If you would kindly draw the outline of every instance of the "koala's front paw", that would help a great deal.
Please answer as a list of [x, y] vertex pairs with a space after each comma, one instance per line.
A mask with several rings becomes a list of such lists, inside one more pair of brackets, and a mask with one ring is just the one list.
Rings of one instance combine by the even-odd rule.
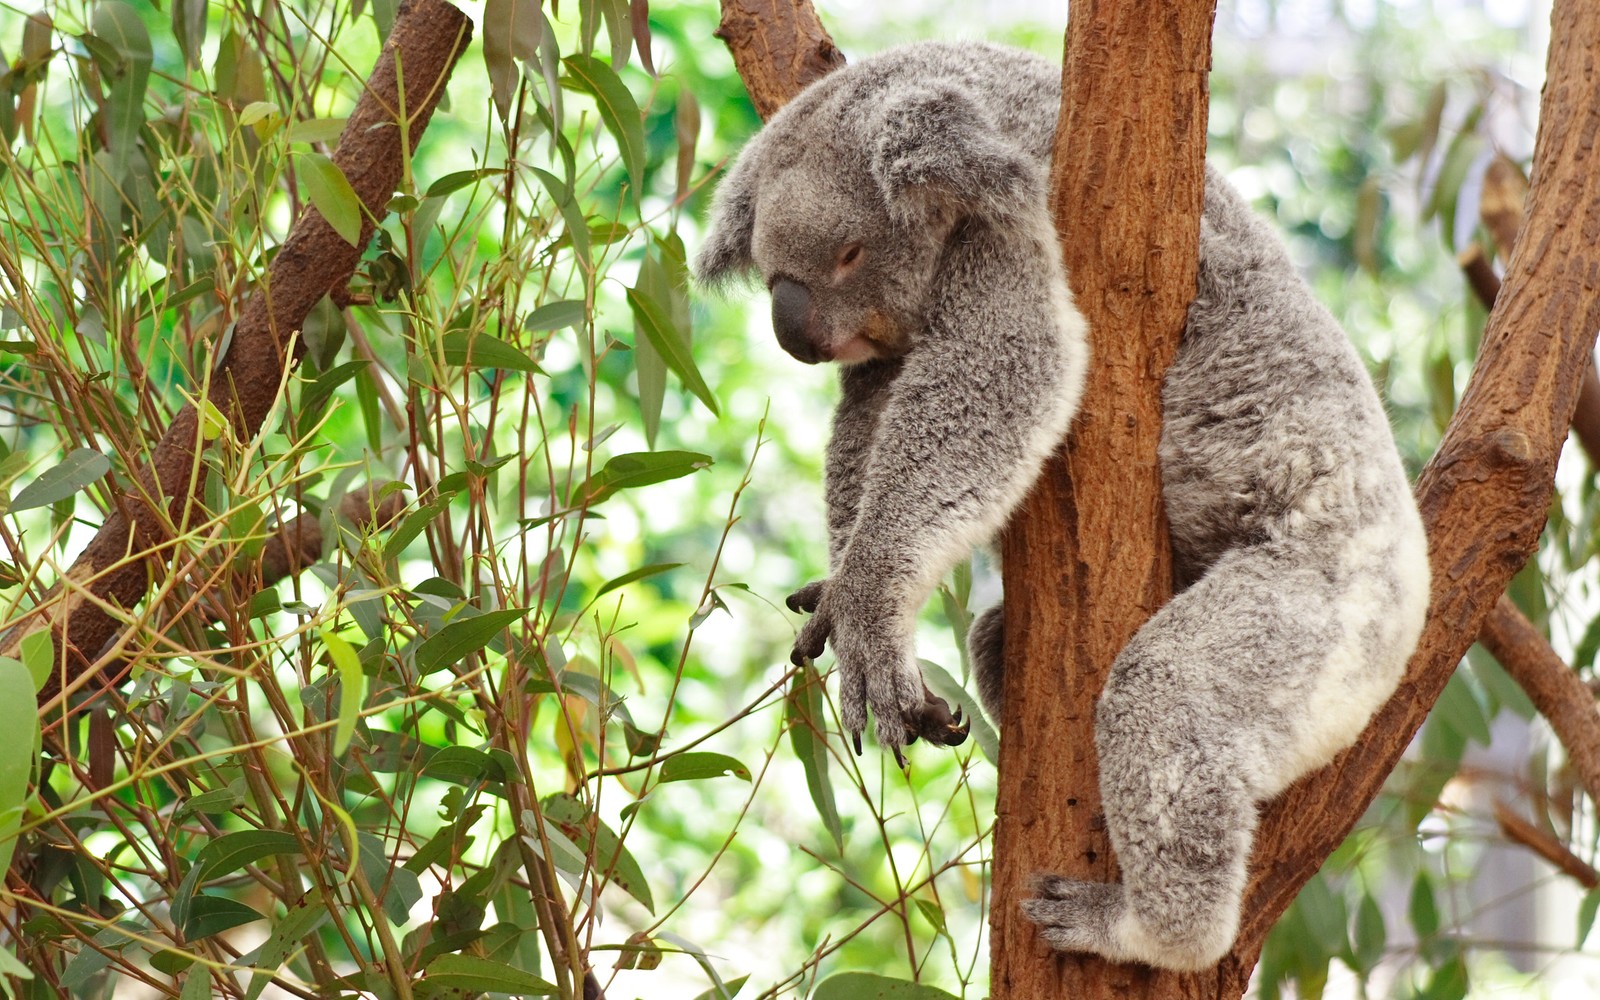
[[841, 720], [857, 754], [862, 754], [861, 737], [870, 707], [880, 744], [891, 752], [902, 769], [907, 765], [901, 748], [919, 738], [945, 746], [960, 745], [969, 733], [970, 719], [964, 725], [959, 707], [953, 714], [947, 703], [928, 690], [915, 663], [909, 632], [877, 600], [842, 595], [825, 580], [803, 586], [785, 601], [793, 611], [809, 611], [813, 615], [802, 627], [790, 654], [795, 665], [820, 656], [828, 644], [834, 647], [841, 686]]
[[786, 598], [785, 604], [793, 613], [811, 613], [815, 612], [824, 592], [826, 581], [814, 581], [803, 586]]

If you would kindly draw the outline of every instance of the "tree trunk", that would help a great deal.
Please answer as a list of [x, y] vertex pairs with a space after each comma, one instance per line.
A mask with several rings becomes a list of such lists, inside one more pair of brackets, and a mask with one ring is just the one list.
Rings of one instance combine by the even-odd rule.
[[1102, 815], [1093, 735], [1095, 703], [1112, 661], [1133, 634], [1171, 595], [1171, 564], [1157, 453], [1161, 424], [1160, 388], [1195, 292], [1204, 173], [1213, 1], [1201, 0], [1153, 4], [1130, 0], [1072, 3], [1066, 39], [1062, 99], [1052, 167], [1052, 206], [1073, 293], [1090, 329], [1091, 362], [1084, 400], [1068, 440], [1003, 535], [1006, 665], [991, 914], [991, 996], [997, 1000], [1118, 995], [1171, 995], [1173, 977], [1085, 956], [1058, 956], [1044, 944], [1018, 907], [1032, 874], [1046, 870], [1089, 881], [1113, 881], [1117, 874]]

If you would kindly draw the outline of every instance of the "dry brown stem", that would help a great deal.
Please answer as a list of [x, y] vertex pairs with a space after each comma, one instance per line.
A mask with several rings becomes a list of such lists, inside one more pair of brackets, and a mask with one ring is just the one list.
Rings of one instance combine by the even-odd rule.
[[1600, 888], [1600, 872], [1575, 854], [1565, 845], [1549, 833], [1520, 816], [1505, 802], [1497, 801], [1493, 807], [1493, 814], [1502, 833], [1508, 840], [1525, 846], [1574, 879], [1586, 889]]
[[[455, 62], [471, 36], [471, 21], [445, 0], [405, 0], [381, 55], [346, 125], [333, 160], [346, 175], [365, 209], [360, 237], [354, 246], [336, 233], [315, 209], [305, 208], [238, 317], [230, 345], [213, 373], [208, 399], [232, 420], [235, 435], [247, 440], [259, 430], [278, 393], [292, 340], [311, 309], [324, 296], [346, 284], [401, 178], [405, 157], [421, 138]], [[57, 651], [57, 673], [40, 697], [49, 698], [78, 680], [119, 624], [101, 605], [128, 608], [140, 600], [170, 554], [170, 540], [185, 530], [194, 515], [193, 502], [203, 483], [205, 467], [196, 461], [202, 441], [195, 407], [187, 404], [174, 418], [136, 478], [135, 490], [117, 495], [117, 505], [62, 580], [0, 642], [0, 655], [14, 655], [24, 634], [50, 627]], [[394, 125], [403, 106], [408, 120], [405, 136]], [[403, 67], [403, 102], [398, 67]]]

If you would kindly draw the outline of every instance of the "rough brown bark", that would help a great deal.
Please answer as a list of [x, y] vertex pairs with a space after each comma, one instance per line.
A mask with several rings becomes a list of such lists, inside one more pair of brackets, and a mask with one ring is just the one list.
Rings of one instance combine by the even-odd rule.
[[1171, 564], [1157, 453], [1161, 424], [1160, 386], [1179, 340], [1197, 271], [1214, 2], [1202, 0], [1157, 4], [1104, 0], [1071, 5], [1065, 45], [1062, 105], [1052, 168], [1053, 210], [1071, 286], [1090, 327], [1092, 359], [1085, 397], [1071, 435], [1004, 533], [1006, 667], [991, 913], [991, 994], [995, 999], [1166, 994], [1177, 977], [1110, 964], [1088, 956], [1054, 956], [1019, 910], [1030, 876], [1044, 870], [1095, 881], [1114, 881], [1117, 869], [1104, 828], [1093, 739], [1094, 706], [1110, 664], [1135, 630], [1171, 596]]
[[[471, 35], [472, 24], [458, 9], [442, 0], [407, 0], [401, 6], [381, 56], [349, 118], [333, 158], [345, 174], [366, 210], [356, 246], [341, 238], [314, 208], [305, 208], [238, 317], [230, 345], [213, 374], [208, 399], [232, 419], [235, 433], [245, 439], [257, 433], [277, 395], [291, 338], [319, 299], [346, 284], [401, 178], [405, 151], [416, 147], [443, 92], [445, 81]], [[130, 492], [118, 494], [117, 505], [81, 555], [33, 611], [0, 640], [0, 655], [14, 655], [24, 634], [50, 627], [56, 642], [58, 673], [40, 697], [50, 698], [79, 679], [119, 624], [99, 603], [128, 608], [144, 596], [150, 579], [167, 559], [174, 526], [182, 530], [203, 482], [204, 467], [196, 462], [200, 436], [196, 409], [187, 404], [168, 426]], [[401, 106], [408, 117], [408, 145], [395, 126]], [[397, 58], [404, 77], [404, 102], [401, 98]]]
[[[1600, 69], [1587, 54], [1600, 50], [1600, 18], [1586, 11], [1583, 0], [1557, 0], [1527, 222], [1530, 238], [1519, 241], [1468, 390], [1417, 490], [1431, 543], [1434, 589], [1427, 627], [1399, 690], [1354, 745], [1327, 768], [1302, 780], [1264, 809], [1235, 951], [1214, 970], [1182, 977], [1131, 967], [1099, 967], [1080, 958], [1051, 956], [1030, 937], [995, 935], [994, 996], [1236, 997], [1243, 992], [1268, 930], [1371, 803], [1509, 580], [1535, 548], [1552, 488], [1554, 467], [1600, 321], [1600, 175], [1592, 151], [1600, 126]], [[1007, 535], [1008, 636], [1023, 637], [1040, 662], [1077, 664], [1089, 658], [1070, 640], [1046, 641], [1036, 634], [1070, 620], [1101, 649], [1115, 631], [1107, 594], [1153, 611], [1166, 573], [1147, 534], [1165, 535], [1158, 515], [1125, 518], [1085, 542], [1103, 547], [1128, 579], [1086, 601], [1090, 576], [1074, 556], [1063, 562], [1056, 535], [1103, 523], [1083, 488], [1060, 507], [1040, 509], [1037, 496]], [[1049, 719], [1007, 717], [1003, 742], [994, 919], [1014, 905], [1015, 882], [1003, 882], [1021, 839], [1032, 843], [1043, 823], [1065, 822], [1075, 834], [1058, 836], [1029, 863], [1093, 877], [1107, 873], [1103, 833], [1083, 796], [1098, 793], [1095, 785], [1028, 785], [1024, 799], [1050, 807], [1015, 813], [1019, 749], [1059, 761], [1061, 773], [1091, 774], [1089, 740], [1098, 683], [1079, 682], [1030, 692], [1057, 709]], [[1076, 145], [1098, 130], [1111, 143], [1149, 119], [1166, 127], [1153, 148], [1169, 150], [1166, 169], [1183, 162], [1174, 135], [1203, 120], [1203, 107], [1188, 115], [1174, 109], [1175, 89], [1119, 120], [1122, 90], [1140, 85], [1138, 74], [1128, 73], [1068, 94], [1078, 125], [1062, 129]], [[1148, 313], [1141, 291], [1160, 269], [1178, 268], [1172, 243], [1158, 243], [1165, 251], [1136, 268], [1114, 257], [1105, 262], [1110, 279], [1074, 274], [1080, 306], [1093, 317], [1105, 311], [1122, 331]], [[1154, 472], [1155, 411], [1125, 409], [1120, 430], [1091, 395], [1075, 434], [1095, 425], [1119, 447], [1142, 438], [1153, 443], [1145, 454], [1118, 452], [1118, 462], [1141, 467], [1128, 492], [1102, 494], [1098, 506], [1147, 511], [1158, 484]], [[1104, 211], [1125, 171], [1139, 166], [1141, 157], [1104, 162], [1099, 186], [1087, 181], [1057, 203], [1076, 212]], [[1115, 37], [1104, 28], [1113, 0], [1085, 0], [1072, 10], [1083, 29], [1077, 40], [1090, 59], [1110, 60]], [[1100, 353], [1094, 367], [1119, 366], [1122, 381], [1159, 383], [1160, 366], [1147, 357]], [[799, 89], [790, 67], [740, 63], [748, 87]], [[803, 0], [741, 5], [760, 18], [815, 20]], [[1119, 42], [1134, 53], [1163, 38], [1165, 51], [1182, 50], [1172, 35], [1151, 31]], [[1068, 967], [1082, 991], [1060, 992], [1057, 972]], [[1047, 612], [1018, 583], [1061, 605]], [[1008, 695], [1028, 666], [1011, 661]], [[1071, 471], [1081, 477], [1089, 467], [1067, 453]], [[1037, 579], [1014, 574], [1020, 556]], [[1116, 195], [1144, 199], [1149, 189]], [[1068, 240], [1069, 264], [1081, 260]], [[725, 15], [723, 33], [737, 46]], [[1050, 969], [1035, 979], [1028, 966]], [[1101, 266], [1091, 258], [1079, 270]]]
[[846, 62], [821, 24], [809, 0], [721, 0], [721, 23], [714, 35], [727, 45], [753, 104], [764, 122], [805, 86]]

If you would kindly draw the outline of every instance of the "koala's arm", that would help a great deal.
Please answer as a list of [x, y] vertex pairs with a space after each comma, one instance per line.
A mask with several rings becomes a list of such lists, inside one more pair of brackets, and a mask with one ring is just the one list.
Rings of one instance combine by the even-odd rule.
[[[1036, 478], [1044, 460], [1060, 440], [1075, 409], [1086, 358], [1080, 317], [1072, 306], [1055, 252], [1053, 231], [1041, 208], [1038, 220], [1011, 227], [973, 221], [948, 245], [940, 291], [929, 313], [927, 329], [888, 387], [869, 446], [846, 441], [837, 454], [840, 465], [865, 458], [856, 477], [855, 517], [842, 550], [835, 553], [823, 611], [802, 633], [796, 649], [809, 655], [820, 652], [822, 633], [830, 633], [843, 683], [843, 723], [851, 733], [864, 729], [866, 705], [874, 711], [880, 743], [893, 750], [906, 740], [901, 718], [915, 714], [924, 697], [911, 639], [915, 615], [939, 579], [974, 546], [996, 532]], [[836, 498], [830, 485], [830, 516], [845, 521], [849, 487]]]
[[891, 386], [901, 367], [900, 360], [873, 361], [844, 367], [840, 374], [841, 399], [834, 415], [832, 431], [826, 454], [825, 485], [830, 571], [836, 569], [853, 533], [882, 414], [889, 400]]

